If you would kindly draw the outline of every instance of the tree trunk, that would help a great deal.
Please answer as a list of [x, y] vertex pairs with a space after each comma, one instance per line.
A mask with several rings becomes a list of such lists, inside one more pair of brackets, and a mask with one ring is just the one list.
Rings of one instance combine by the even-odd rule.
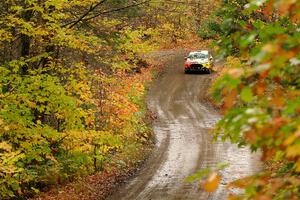
[[[21, 50], [21, 57], [23, 57], [25, 58], [29, 56], [30, 52], [30, 46], [31, 40], [30, 36], [29, 36], [25, 34], [21, 34], [20, 38], [21, 46], [20, 44]], [[30, 10], [27, 10], [23, 12], [22, 16], [23, 20], [29, 22], [33, 15], [33, 12]], [[28, 67], [27, 65], [23, 65], [21, 68], [21, 74], [23, 75], [27, 75], [28, 73]]]

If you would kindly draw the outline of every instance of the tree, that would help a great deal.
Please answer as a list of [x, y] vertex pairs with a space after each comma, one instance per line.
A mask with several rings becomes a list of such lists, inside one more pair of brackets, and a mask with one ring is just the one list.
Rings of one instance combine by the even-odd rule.
[[[139, 33], [133, 38], [129, 37], [135, 30], [116, 29], [124, 18], [133, 18], [136, 9], [147, 2], [107, 1], [86, 0], [82, 1], [66, 1], [40, 0], [22, 1], [14, 0], [0, 2], [1, 11], [0, 30], [0, 86], [1, 90], [0, 107], [0, 198], [5, 199], [15, 196], [26, 195], [46, 185], [69, 180], [80, 174], [87, 174], [99, 169], [103, 160], [108, 159], [111, 152], [117, 151], [122, 145], [120, 136], [123, 132], [114, 133], [111, 129], [106, 129], [107, 124], [99, 127], [99, 101], [103, 101], [95, 92], [108, 85], [103, 84], [99, 85], [91, 84], [101, 80], [108, 81], [117, 77], [109, 77], [113, 68], [112, 60], [119, 64], [126, 61], [121, 59], [121, 50], [114, 51], [123, 45], [128, 44], [142, 35]], [[134, 125], [143, 123], [139, 118]], [[133, 124], [131, 118], [124, 122]], [[119, 19], [119, 15], [124, 15]]]
[[299, 1], [293, 1], [287, 2], [278, 0], [262, 1], [230, 1], [223, 1], [221, 9], [221, 19], [219, 23], [223, 34], [219, 36], [219, 42], [220, 56], [235, 56], [234, 62], [231, 62], [232, 66], [228, 66], [224, 73], [216, 82], [213, 87], [213, 96], [223, 109], [225, 116], [218, 124], [215, 133], [216, 137], [220, 136], [242, 146], [247, 145], [254, 151], [259, 149], [263, 152], [262, 160], [270, 164], [270, 168], [265, 169], [258, 175], [233, 182], [228, 186], [246, 188], [246, 194], [241, 196], [237, 195], [231, 196], [231, 199], [254, 199], [258, 198], [269, 199], [299, 199], [300, 190], [299, 177], [300, 168], [299, 127], [300, 122], [299, 63], [299, 18], [298, 13], [300, 5]]

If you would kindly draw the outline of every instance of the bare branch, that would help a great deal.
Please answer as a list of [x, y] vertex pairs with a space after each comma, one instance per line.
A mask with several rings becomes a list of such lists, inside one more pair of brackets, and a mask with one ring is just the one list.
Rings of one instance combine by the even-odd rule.
[[106, 11], [96, 14], [93, 16], [89, 17], [83, 20], [87, 21], [98, 17], [102, 15], [108, 14], [110, 13], [119, 11], [134, 7], [150, 2], [152, 0], [147, 0], [142, 2], [134, 4], [133, 4], [123, 7], [110, 10]]
[[101, 1], [94, 5], [91, 5], [89, 9], [90, 10], [88, 10], [79, 18], [75, 21], [73, 21], [69, 23], [64, 25], [63, 27], [69, 26], [69, 28], [71, 28], [78, 24], [80, 22], [87, 16], [92, 12], [99, 6], [105, 2], [106, 1], [108, 0], [101, 0]]

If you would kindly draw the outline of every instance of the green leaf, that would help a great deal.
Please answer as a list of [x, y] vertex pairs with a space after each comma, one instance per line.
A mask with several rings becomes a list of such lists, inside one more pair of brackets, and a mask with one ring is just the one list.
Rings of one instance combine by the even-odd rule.
[[250, 102], [253, 100], [253, 95], [250, 87], [245, 87], [242, 91], [240, 95], [242, 100], [245, 102], [249, 103]]
[[217, 165], [217, 169], [220, 170], [222, 170], [228, 167], [229, 167], [230, 164], [228, 163], [218, 163]]
[[185, 179], [186, 182], [192, 182], [196, 180], [198, 180], [208, 175], [212, 170], [210, 168], [206, 168], [204, 169], [203, 169], [190, 176]]

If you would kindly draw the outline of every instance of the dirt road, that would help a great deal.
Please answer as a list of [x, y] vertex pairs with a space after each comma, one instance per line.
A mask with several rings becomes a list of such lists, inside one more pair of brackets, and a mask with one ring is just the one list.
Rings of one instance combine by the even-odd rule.
[[[238, 149], [235, 145], [219, 142], [213, 144], [209, 131], [220, 118], [219, 114], [209, 103], [205, 101], [204, 97], [212, 79], [212, 75], [191, 74], [185, 75], [182, 68], [186, 51], [183, 51], [167, 52], [161, 56], [168, 56], [169, 60], [167, 64], [165, 73], [155, 82], [149, 94], [148, 101], [150, 109], [157, 113], [158, 119], [154, 124], [154, 129], [157, 139], [157, 146], [152, 155], [138, 175], [127, 183], [116, 192], [109, 200], [173, 200], [186, 199], [191, 200], [198, 199], [213, 199], [220, 200], [225, 199], [228, 192], [224, 188], [223, 184], [238, 177], [242, 177], [254, 173], [259, 167], [258, 161], [256, 157], [250, 154], [249, 150], [245, 149]], [[223, 177], [221, 186], [216, 193], [210, 195], [200, 190], [197, 182], [193, 183], [185, 183], [184, 179], [188, 176], [203, 168], [215, 165], [219, 163], [229, 163], [230, 165], [222, 174]]]

